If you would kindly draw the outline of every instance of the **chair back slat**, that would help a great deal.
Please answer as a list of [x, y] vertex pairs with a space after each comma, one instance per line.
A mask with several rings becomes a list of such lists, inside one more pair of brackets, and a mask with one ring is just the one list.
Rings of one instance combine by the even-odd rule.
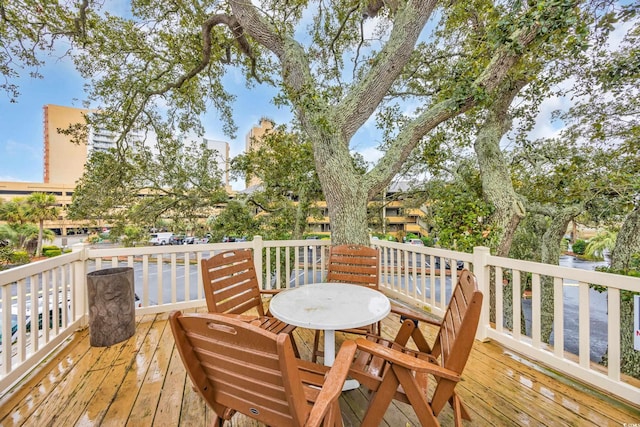
[[[378, 336], [370, 336], [356, 341], [361, 351], [351, 367], [351, 375], [366, 387], [375, 392], [363, 420], [363, 424], [378, 425], [393, 398], [412, 405], [422, 425], [438, 425], [437, 416], [446, 404], [450, 403], [453, 409], [455, 425], [461, 425], [462, 419], [471, 420], [470, 415], [455, 389], [470, 355], [479, 322], [483, 296], [478, 289], [475, 277], [468, 269], [460, 272], [449, 303], [442, 320], [433, 347], [429, 345], [419, 325], [419, 321], [437, 325], [417, 313], [413, 318], [408, 310], [398, 310], [405, 319], [394, 341]], [[404, 357], [410, 356], [439, 365], [430, 370], [416, 364], [413, 370], [409, 361], [392, 351], [385, 354], [379, 347], [386, 347], [399, 350]], [[405, 347], [410, 338], [414, 340], [412, 348]], [[432, 388], [429, 379], [435, 377], [436, 386]]]
[[[454, 366], [460, 366], [454, 361], [462, 357], [466, 360], [471, 348], [479, 320], [482, 297], [482, 293], [478, 290], [475, 278], [469, 270], [463, 270], [460, 274], [459, 278], [442, 321], [440, 330], [434, 343], [431, 355], [436, 358], [441, 357], [443, 366], [456, 371], [461, 372], [464, 365], [454, 370]], [[459, 351], [465, 351], [465, 356], [461, 355]], [[465, 334], [470, 330], [474, 332], [471, 334]]]
[[222, 414], [230, 408], [268, 425], [302, 425], [310, 411], [298, 372], [294, 369], [283, 370], [283, 366], [296, 366], [296, 360], [288, 334], [274, 334], [256, 326], [213, 313], [183, 314], [173, 312], [170, 321], [178, 349], [193, 383], [201, 394], [218, 414]]
[[[432, 353], [435, 358], [440, 353], [442, 366], [457, 373], [462, 374], [472, 348], [480, 317], [483, 295], [478, 289], [475, 277], [469, 270], [462, 270], [448, 307]], [[445, 381], [439, 381], [432, 397], [431, 405], [435, 415], [439, 413], [452, 396], [456, 383]]]
[[220, 253], [201, 261], [201, 267], [206, 301], [209, 312], [216, 313], [241, 314], [255, 307], [259, 315], [264, 316], [264, 310], [259, 289], [253, 257], [251, 250], [233, 250]]
[[360, 245], [340, 245], [331, 247], [327, 270], [327, 281], [332, 282], [336, 282], [353, 283], [378, 289], [379, 277], [379, 258], [377, 249]]

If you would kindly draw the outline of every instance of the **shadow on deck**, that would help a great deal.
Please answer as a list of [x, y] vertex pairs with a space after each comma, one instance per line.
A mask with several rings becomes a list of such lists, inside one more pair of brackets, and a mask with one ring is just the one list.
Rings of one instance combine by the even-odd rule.
[[[127, 341], [105, 348], [90, 347], [88, 330], [76, 333], [72, 340], [18, 386], [4, 393], [0, 401], [0, 425], [59, 426], [90, 425], [185, 426], [211, 425], [212, 413], [192, 388], [174, 344], [167, 314], [139, 316], [135, 335]], [[457, 389], [473, 419], [464, 425], [589, 426], [619, 426], [640, 423], [640, 409], [628, 406], [552, 373], [533, 363], [512, 355], [494, 343], [476, 343]], [[367, 390], [362, 388], [343, 393], [340, 403], [345, 426], [359, 426], [368, 402]], [[387, 412], [382, 425], [394, 427], [419, 425], [411, 407], [407, 405], [394, 403]], [[298, 328], [296, 339], [302, 358], [310, 358], [314, 331]], [[398, 316], [392, 315], [383, 321], [384, 335], [393, 337], [400, 324]], [[454, 425], [451, 409], [447, 406], [438, 418], [443, 425]], [[231, 426], [260, 425], [241, 415], [236, 415]], [[339, 341], [345, 336], [337, 333]], [[426, 334], [432, 331], [422, 327]]]

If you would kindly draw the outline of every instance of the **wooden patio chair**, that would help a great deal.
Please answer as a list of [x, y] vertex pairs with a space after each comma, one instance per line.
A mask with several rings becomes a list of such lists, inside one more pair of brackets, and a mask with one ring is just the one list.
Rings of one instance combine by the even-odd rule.
[[[379, 273], [379, 261], [378, 250], [374, 248], [360, 245], [348, 245], [340, 245], [331, 247], [328, 261], [326, 282], [333, 282], [350, 283], [372, 288], [378, 291]], [[341, 332], [345, 332], [363, 335], [372, 334], [380, 334], [381, 328], [381, 322], [377, 322], [376, 324], [368, 325], [364, 327], [344, 330]], [[320, 334], [321, 330], [316, 330], [314, 340], [312, 355], [312, 361], [316, 362], [318, 356], [323, 356], [323, 351], [319, 350]]]
[[273, 295], [280, 291], [276, 289], [272, 290], [260, 290], [258, 283], [252, 251], [248, 249], [236, 249], [222, 252], [200, 262], [207, 305], [209, 313], [236, 314], [246, 314], [249, 310], [256, 309], [261, 328], [276, 333], [286, 333], [290, 335], [295, 354], [299, 355], [295, 341], [292, 334], [296, 327], [283, 322], [271, 316], [264, 306], [262, 299], [263, 295]]
[[239, 316], [205, 313], [183, 314], [177, 310], [170, 315], [170, 322], [177, 348], [194, 387], [216, 414], [213, 425], [220, 427], [237, 412], [270, 426], [343, 426], [338, 399], [356, 349], [354, 341], [343, 344], [331, 368], [298, 359], [295, 355], [289, 335], [269, 332], [247, 321], [238, 320]]
[[[462, 426], [462, 419], [470, 420], [470, 417], [454, 387], [459, 382], [473, 344], [480, 317], [483, 296], [477, 287], [475, 276], [469, 270], [462, 270], [441, 323], [434, 344], [430, 346], [419, 328], [416, 319], [407, 317], [393, 342], [376, 336], [355, 340], [360, 351], [354, 362], [350, 371], [351, 376], [373, 392], [362, 426], [377, 426], [392, 399], [396, 399], [412, 405], [422, 425], [439, 425], [437, 417], [447, 401], [453, 407], [455, 426]], [[428, 395], [428, 376], [434, 377], [436, 382], [431, 396]], [[411, 337], [419, 351], [403, 347]]]

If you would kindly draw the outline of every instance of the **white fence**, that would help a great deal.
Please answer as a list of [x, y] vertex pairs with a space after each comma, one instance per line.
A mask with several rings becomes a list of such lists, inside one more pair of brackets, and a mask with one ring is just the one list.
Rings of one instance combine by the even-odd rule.
[[[487, 248], [476, 248], [472, 254], [377, 240], [372, 240], [372, 245], [379, 248], [381, 266], [380, 289], [390, 296], [440, 316], [446, 308], [457, 269], [466, 268], [472, 269], [485, 296], [483, 314], [477, 335], [479, 339], [491, 339], [530, 359], [614, 394], [640, 406], [640, 391], [636, 384], [620, 374], [620, 329], [632, 325], [620, 325], [620, 294], [622, 290], [640, 292], [640, 279], [491, 256]], [[232, 248], [253, 248], [261, 287], [280, 288], [295, 287], [323, 280], [330, 242], [325, 240], [264, 241], [257, 235], [252, 242], [105, 249], [76, 246], [74, 252], [0, 273], [0, 314], [2, 339], [0, 361], [0, 390], [5, 390], [81, 327], [87, 327], [86, 274], [97, 269], [129, 265], [135, 269], [136, 314], [155, 313], [205, 305], [199, 262], [217, 252]], [[541, 286], [542, 280], [552, 280], [556, 297], [553, 309], [553, 345], [546, 343], [541, 333], [542, 315]], [[600, 345], [607, 349], [609, 362], [607, 367], [594, 363], [592, 350], [595, 346], [593, 323], [598, 327]], [[521, 298], [524, 285], [519, 277], [530, 277], [532, 295], [530, 301]], [[606, 288], [604, 295], [593, 291], [591, 283]], [[492, 303], [495, 308], [494, 318], [489, 317]], [[564, 347], [566, 339], [576, 345]], [[564, 321], [568, 315], [572, 318], [571, 325]], [[39, 316], [32, 315], [36, 310], [31, 307], [38, 307]], [[17, 327], [12, 332], [12, 320]]]

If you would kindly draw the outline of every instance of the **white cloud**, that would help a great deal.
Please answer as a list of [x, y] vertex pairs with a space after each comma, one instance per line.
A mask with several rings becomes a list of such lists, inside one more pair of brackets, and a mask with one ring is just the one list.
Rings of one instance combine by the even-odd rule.
[[543, 101], [540, 106], [540, 111], [534, 127], [529, 134], [529, 140], [535, 140], [541, 138], [551, 138], [557, 135], [564, 126], [561, 122], [552, 119], [552, 113], [557, 110], [567, 110], [571, 104], [568, 98], [562, 97], [550, 97]]
[[363, 156], [364, 160], [368, 162], [369, 163], [377, 164], [377, 163], [383, 155], [383, 154], [385, 154], [375, 147], [371, 146], [357, 151]]

